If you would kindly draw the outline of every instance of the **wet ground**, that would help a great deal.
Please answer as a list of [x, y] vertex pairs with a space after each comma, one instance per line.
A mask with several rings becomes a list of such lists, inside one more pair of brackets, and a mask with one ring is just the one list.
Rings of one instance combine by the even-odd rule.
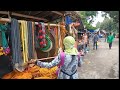
[[83, 67], [80, 67], [78, 71], [79, 71], [79, 78], [82, 79], [118, 79], [119, 77], [119, 39], [116, 38], [113, 43], [112, 49], [110, 50], [109, 51], [108, 44], [108, 43], [104, 41], [104, 38], [102, 38], [101, 41], [100, 43], [99, 41], [98, 50], [93, 50], [92, 46], [92, 42], [90, 45], [90, 50], [84, 57], [84, 62], [82, 66]]

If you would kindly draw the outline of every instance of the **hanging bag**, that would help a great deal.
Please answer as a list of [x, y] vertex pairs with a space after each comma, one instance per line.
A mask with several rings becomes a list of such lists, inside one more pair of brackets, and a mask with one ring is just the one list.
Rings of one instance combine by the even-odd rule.
[[64, 64], [65, 54], [62, 50], [60, 54], [60, 59], [61, 59], [59, 64], [58, 67], [57, 71], [56, 72], [57, 77], [60, 71], [61, 66]]

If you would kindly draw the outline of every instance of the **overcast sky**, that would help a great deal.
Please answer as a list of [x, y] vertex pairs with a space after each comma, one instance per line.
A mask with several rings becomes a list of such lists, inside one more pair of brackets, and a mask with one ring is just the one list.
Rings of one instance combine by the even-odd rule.
[[101, 22], [104, 20], [104, 16], [103, 18], [102, 15], [101, 11], [98, 11], [98, 15], [93, 19], [95, 19], [92, 25], [95, 26], [96, 26], [96, 25], [98, 21]]

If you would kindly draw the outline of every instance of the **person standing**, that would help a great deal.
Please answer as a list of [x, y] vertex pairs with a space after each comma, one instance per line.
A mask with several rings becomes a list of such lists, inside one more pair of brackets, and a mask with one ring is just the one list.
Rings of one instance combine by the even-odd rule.
[[108, 45], [109, 43], [109, 49], [111, 49], [113, 40], [114, 40], [114, 37], [110, 31], [109, 37], [108, 35], [107, 40]]
[[99, 39], [99, 37], [96, 32], [95, 35], [93, 37], [93, 51], [95, 48], [95, 46], [97, 51], [97, 43]]
[[[79, 58], [78, 57], [79, 52], [78, 52], [77, 48], [74, 47], [75, 41], [75, 40], [72, 36], [68, 36], [64, 38], [63, 43], [65, 47], [65, 51], [64, 49], [65, 55], [65, 59], [63, 64], [60, 69], [60, 71], [58, 75], [58, 78], [56, 79], [79, 79], [78, 74], [78, 68], [80, 64], [81, 63]], [[49, 68], [59, 65], [61, 61], [60, 56], [60, 54], [58, 54], [55, 58], [55, 59], [48, 63], [49, 62], [44, 62], [36, 60], [30, 60], [29, 63], [33, 63], [41, 67]]]
[[107, 34], [103, 35], [105, 36], [105, 41], [106, 43], [107, 35]]
[[84, 52], [86, 55], [88, 41], [88, 37], [86, 31], [83, 36], [84, 46]]

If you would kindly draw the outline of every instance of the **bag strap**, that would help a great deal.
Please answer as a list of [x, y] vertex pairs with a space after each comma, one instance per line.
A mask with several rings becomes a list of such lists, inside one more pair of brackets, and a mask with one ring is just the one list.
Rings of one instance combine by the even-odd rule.
[[[60, 69], [60, 65], [61, 67], [64, 63], [65, 58], [65, 54], [62, 50], [60, 54], [60, 60], [61, 58], [60, 63], [58, 66]], [[78, 55], [78, 60], [80, 60], [80, 53], [78, 53], [78, 54], [77, 57]]]
[[60, 63], [58, 66], [59, 67], [63, 65], [64, 64], [65, 54], [62, 50], [60, 54], [60, 60], [61, 58]]

